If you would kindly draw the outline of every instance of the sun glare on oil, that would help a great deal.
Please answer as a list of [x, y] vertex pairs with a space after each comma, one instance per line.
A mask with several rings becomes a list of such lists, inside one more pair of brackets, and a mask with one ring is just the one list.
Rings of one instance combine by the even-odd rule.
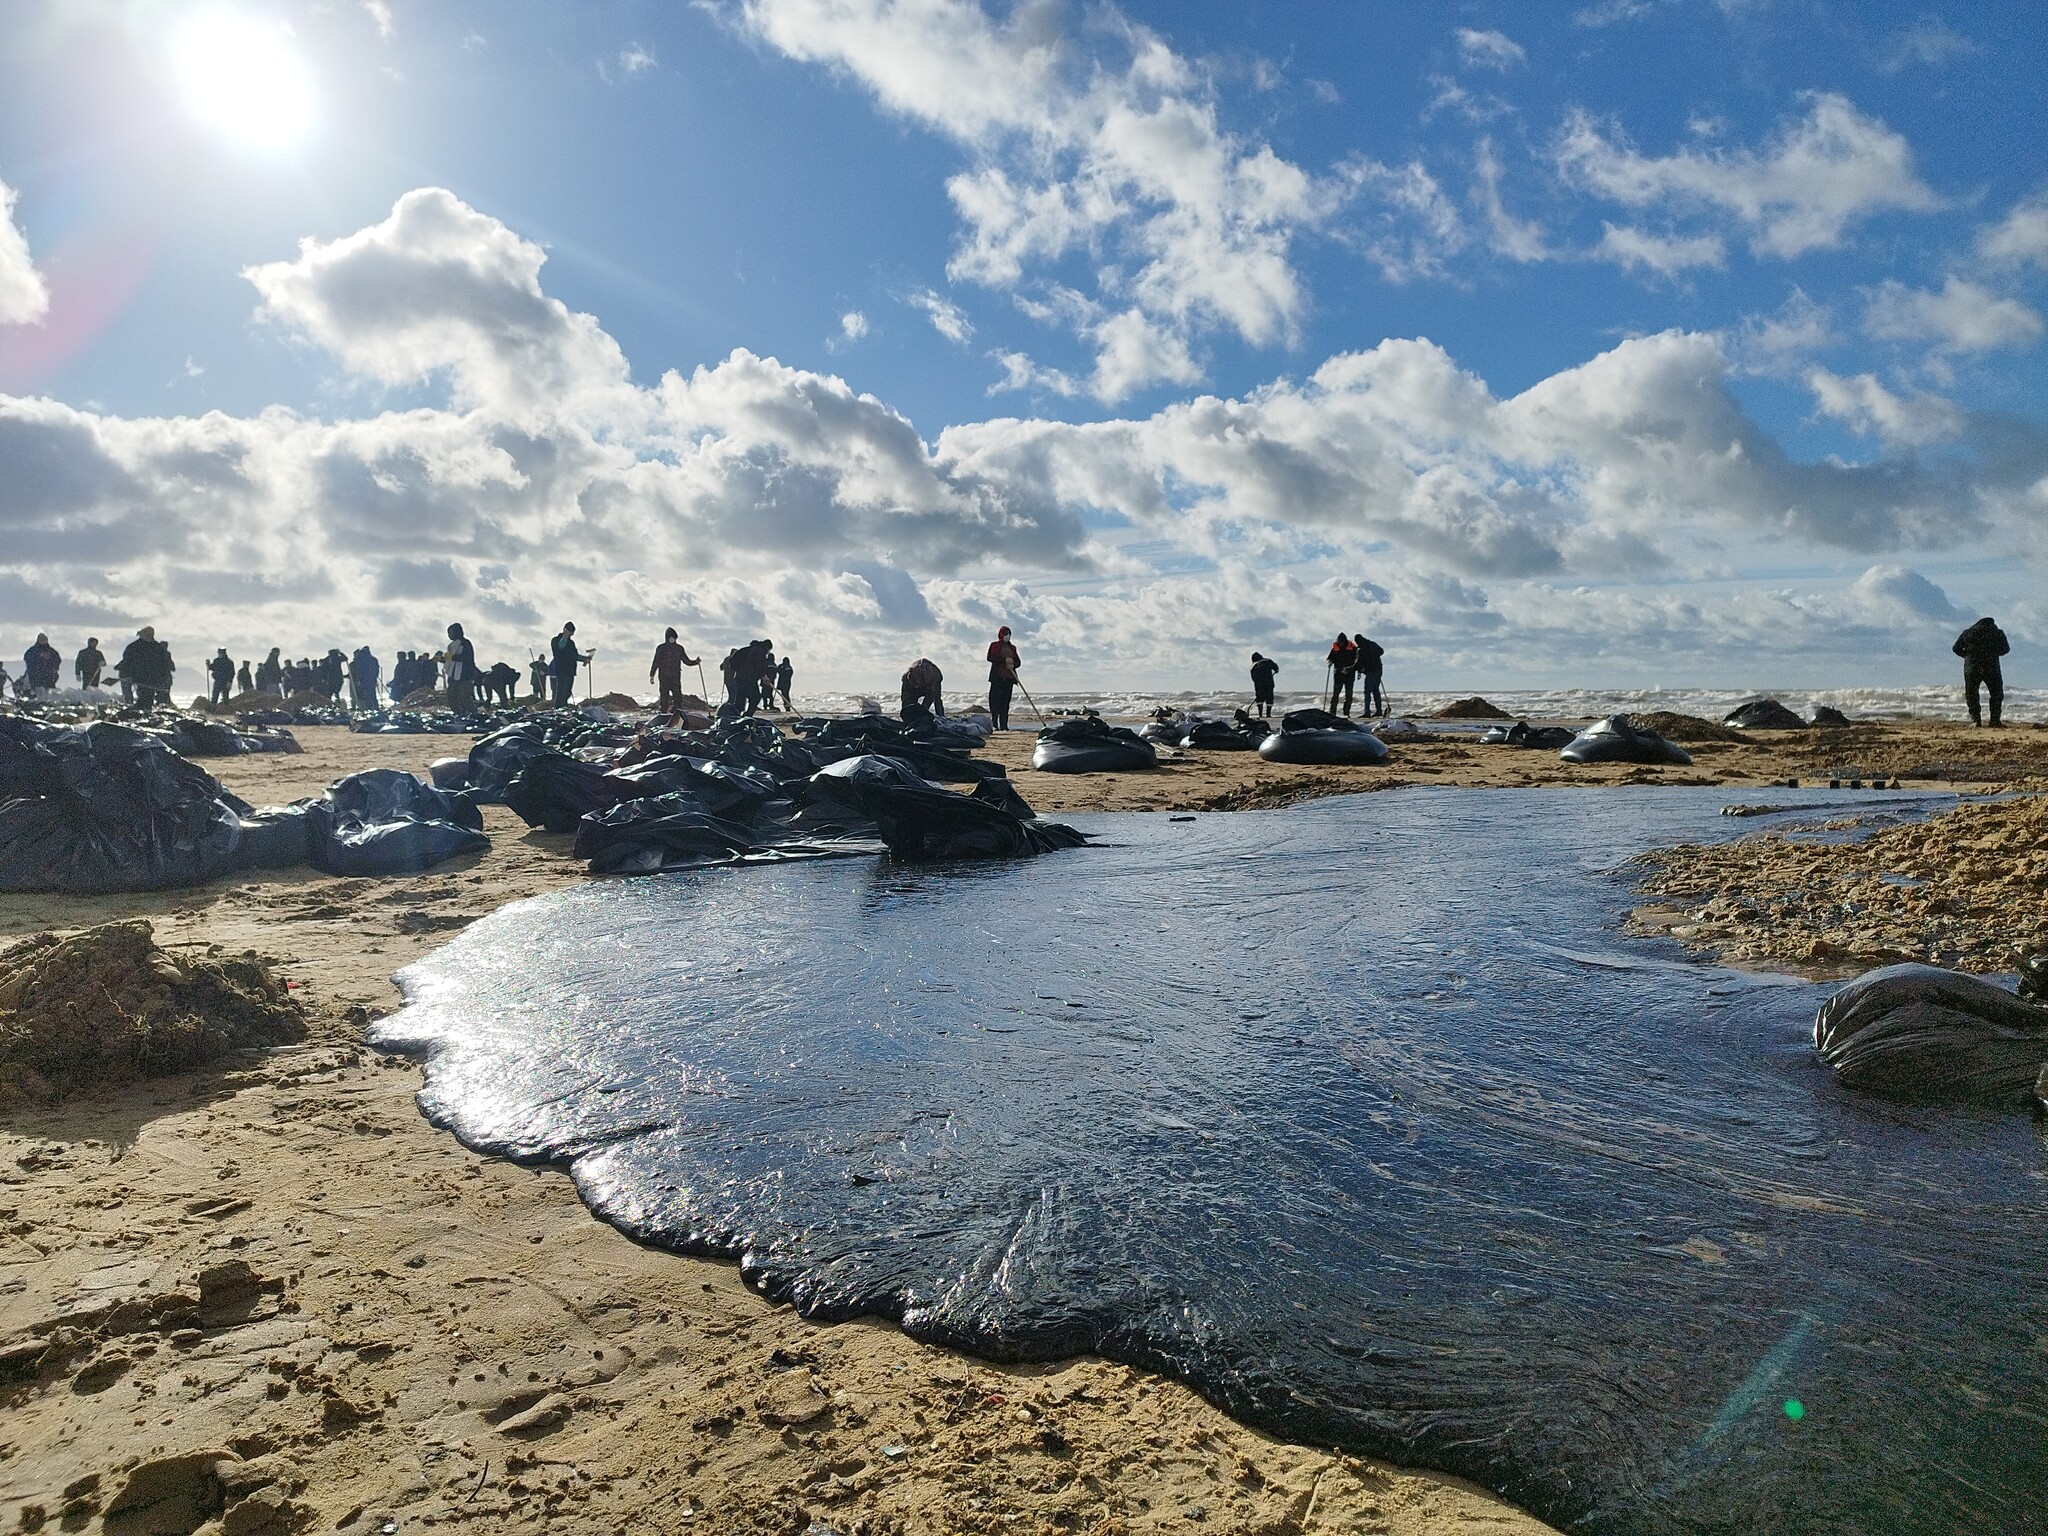
[[283, 27], [272, 21], [226, 7], [214, 7], [192, 16], [172, 38], [172, 64], [184, 105], [197, 121], [239, 151], [257, 155], [275, 155], [289, 150], [305, 139], [314, 119], [314, 94], [311, 73]]

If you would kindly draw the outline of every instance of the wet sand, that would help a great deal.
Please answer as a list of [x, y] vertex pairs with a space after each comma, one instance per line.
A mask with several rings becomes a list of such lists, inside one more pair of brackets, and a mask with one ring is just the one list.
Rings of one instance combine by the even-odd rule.
[[[563, 838], [529, 832], [503, 807], [484, 809], [492, 851], [410, 880], [338, 880], [305, 869], [161, 895], [98, 898], [0, 897], [0, 937], [146, 915], [161, 942], [275, 956], [312, 1017], [308, 1045], [103, 1097], [0, 1117], [0, 1394], [0, 1525], [124, 1530], [343, 1530], [467, 1523], [486, 1529], [832, 1531], [1542, 1531], [1541, 1524], [1454, 1480], [1276, 1442], [1236, 1424], [1172, 1381], [1087, 1358], [1046, 1367], [1000, 1368], [918, 1344], [885, 1325], [814, 1326], [746, 1291], [731, 1265], [648, 1252], [591, 1218], [563, 1176], [473, 1155], [423, 1122], [412, 1104], [418, 1068], [363, 1047], [363, 1027], [398, 1004], [389, 974], [497, 905], [584, 879]], [[1549, 753], [1482, 747], [1469, 739], [1400, 744], [1380, 769], [1293, 768], [1238, 754], [1191, 756], [1136, 775], [1054, 776], [1028, 770], [1032, 736], [1015, 732], [991, 747], [1041, 814], [1088, 810], [1230, 811], [1397, 784], [1728, 784], [1910, 776], [1989, 785], [2048, 770], [2048, 733], [1916, 724], [1699, 745], [1694, 769], [1572, 768]], [[306, 795], [357, 767], [411, 768], [467, 749], [464, 737], [374, 737], [303, 728], [304, 755], [208, 761], [226, 785], [258, 804]]]

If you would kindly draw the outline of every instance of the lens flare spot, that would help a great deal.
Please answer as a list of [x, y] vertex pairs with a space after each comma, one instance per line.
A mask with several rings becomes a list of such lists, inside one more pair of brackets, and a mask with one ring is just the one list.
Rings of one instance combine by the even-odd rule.
[[312, 74], [283, 26], [228, 7], [212, 7], [192, 15], [172, 38], [172, 67], [186, 108], [198, 122], [240, 151], [258, 154], [285, 153], [305, 138], [315, 118]]

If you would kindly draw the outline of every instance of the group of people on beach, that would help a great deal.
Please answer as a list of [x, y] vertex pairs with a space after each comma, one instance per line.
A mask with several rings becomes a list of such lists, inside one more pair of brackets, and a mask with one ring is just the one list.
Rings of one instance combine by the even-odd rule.
[[[225, 705], [238, 694], [292, 698], [310, 694], [337, 706], [346, 685], [354, 710], [376, 711], [382, 665], [366, 644], [349, 656], [333, 647], [321, 658], [286, 661], [276, 646], [253, 669], [246, 659], [238, 665], [223, 646], [204, 664], [212, 705]], [[460, 623], [451, 623], [440, 651], [399, 651], [387, 691], [393, 704], [442, 688], [448, 706], [461, 714], [475, 710], [479, 699], [511, 706], [522, 673], [504, 662], [482, 670]], [[168, 704], [176, 669], [169, 646], [145, 625], [110, 669], [97, 637], [90, 637], [73, 659], [78, 688], [98, 689], [111, 671], [125, 702], [150, 707]], [[750, 715], [776, 706], [791, 710], [794, 668], [788, 656], [776, 658], [771, 640], [759, 639], [731, 650], [720, 664], [725, 715]], [[1326, 708], [1349, 717], [1363, 692], [1362, 714], [1384, 716], [1390, 711], [1384, 684], [1384, 647], [1364, 635], [1338, 633], [1326, 656]], [[2010, 652], [2009, 639], [1991, 617], [1983, 617], [1959, 634], [1951, 650], [1963, 660], [1964, 696], [1972, 724], [1983, 725], [1987, 698], [1990, 727], [2002, 726], [2002, 658]], [[573, 701], [576, 677], [596, 654], [578, 647], [575, 623], [568, 621], [527, 668], [532, 698], [563, 706]], [[1003, 625], [987, 648], [989, 713], [997, 730], [1009, 729], [1012, 698], [1021, 685], [1021, 658], [1010, 627]], [[653, 655], [648, 678], [659, 690], [658, 710], [671, 714], [684, 705], [683, 668], [702, 668], [669, 627]], [[901, 708], [906, 721], [943, 716], [943, 674], [931, 659], [920, 657], [901, 677]], [[21, 697], [53, 692], [59, 687], [63, 658], [46, 633], [38, 633], [23, 657], [23, 674], [12, 690]], [[1250, 670], [1256, 715], [1272, 717], [1279, 662], [1254, 650]], [[0, 666], [0, 692], [9, 683]]]

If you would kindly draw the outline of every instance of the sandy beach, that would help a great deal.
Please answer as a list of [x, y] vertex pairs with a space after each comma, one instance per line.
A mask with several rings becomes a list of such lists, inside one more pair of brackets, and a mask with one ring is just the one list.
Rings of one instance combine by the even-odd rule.
[[[409, 880], [338, 880], [304, 869], [156, 896], [0, 898], [0, 936], [145, 916], [166, 949], [271, 956], [308, 1013], [309, 1041], [226, 1067], [0, 1118], [0, 1391], [0, 1523], [21, 1529], [393, 1532], [435, 1523], [504, 1529], [879, 1533], [901, 1531], [1543, 1531], [1542, 1524], [1455, 1480], [1278, 1442], [1235, 1423], [1175, 1382], [1094, 1359], [1003, 1368], [918, 1344], [887, 1325], [815, 1326], [745, 1290], [734, 1266], [644, 1250], [590, 1217], [563, 1176], [471, 1154], [416, 1113], [417, 1065], [366, 1049], [363, 1028], [399, 1003], [390, 974], [494, 907], [585, 879], [564, 838], [529, 831], [501, 806], [484, 808], [491, 852]], [[1655, 899], [1642, 926], [1753, 964], [1856, 966], [1906, 954], [1995, 970], [2027, 935], [1994, 922], [2002, 899], [2042, 882], [2036, 802], [1968, 806], [1942, 821], [1824, 850], [1785, 835], [1666, 855], [1644, 871]], [[1658, 784], [1726, 785], [1735, 804], [1790, 780], [2000, 790], [2048, 773], [2048, 731], [1871, 724], [1745, 739], [1705, 725], [1690, 769], [1584, 768], [1462, 737], [1400, 743], [1381, 769], [1288, 768], [1245, 753], [1185, 756], [1146, 774], [1064, 777], [1032, 772], [1027, 732], [990, 746], [1041, 814], [1099, 810], [1239, 811], [1398, 785], [1612, 785], [1618, 809]], [[224, 784], [257, 804], [315, 794], [346, 771], [380, 765], [420, 771], [468, 738], [359, 735], [307, 727], [303, 754], [207, 761]], [[1854, 922], [1827, 905], [1836, 888], [1874, 889], [1883, 870], [1930, 882], [1960, 862], [1971, 887], [1904, 884]], [[1780, 923], [1782, 904], [1732, 906], [1729, 892], [1806, 891], [1816, 918]]]

